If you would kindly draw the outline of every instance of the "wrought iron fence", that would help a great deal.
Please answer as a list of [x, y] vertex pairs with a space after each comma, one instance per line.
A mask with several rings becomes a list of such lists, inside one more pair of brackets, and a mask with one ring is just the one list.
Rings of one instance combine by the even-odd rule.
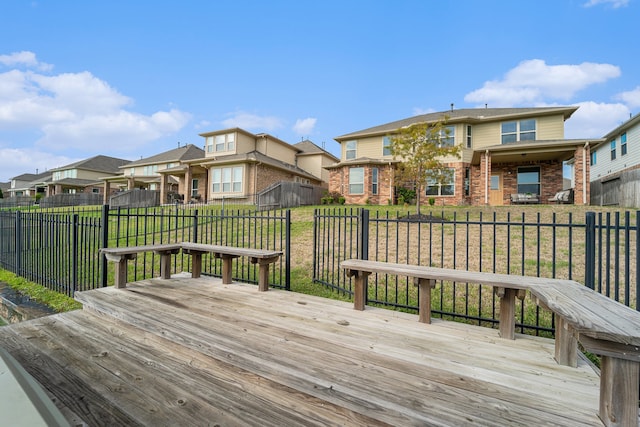
[[[638, 264], [638, 215], [611, 213], [587, 213], [583, 221], [577, 220], [572, 213], [528, 216], [524, 213], [515, 215], [510, 212], [472, 215], [453, 211], [430, 213], [420, 218], [409, 215], [371, 215], [367, 209], [316, 209], [314, 213], [314, 281], [347, 294], [352, 294], [351, 280], [339, 267], [340, 260], [355, 258], [477, 271], [545, 277], [573, 279], [636, 309], [640, 307]], [[432, 312], [444, 318], [455, 318], [481, 325], [497, 324], [497, 299], [490, 287], [468, 283], [440, 282], [433, 296]], [[380, 274], [370, 276], [367, 303], [415, 312], [418, 308], [418, 291], [407, 278]], [[518, 327], [521, 332], [553, 332], [554, 320], [550, 313], [543, 311], [531, 300], [525, 299], [518, 306]]]
[[[284, 251], [281, 260], [271, 271], [270, 284], [275, 287], [290, 289], [290, 264], [289, 247], [291, 218], [289, 211], [274, 211], [262, 212], [234, 210], [190, 209], [171, 207], [109, 210], [108, 205], [100, 209], [48, 212], [0, 211], [0, 267], [53, 290], [71, 296], [77, 291], [93, 289], [113, 282], [113, 270], [99, 253], [100, 248], [186, 241]], [[130, 263], [127, 280], [132, 281], [159, 276], [159, 257], [153, 253], [144, 253]], [[239, 259], [234, 265], [233, 275], [236, 280], [258, 283], [258, 268], [247, 260]], [[172, 269], [174, 273], [190, 270], [191, 257], [176, 253], [172, 259]], [[206, 255], [203, 259], [203, 274], [221, 275], [221, 261]]]

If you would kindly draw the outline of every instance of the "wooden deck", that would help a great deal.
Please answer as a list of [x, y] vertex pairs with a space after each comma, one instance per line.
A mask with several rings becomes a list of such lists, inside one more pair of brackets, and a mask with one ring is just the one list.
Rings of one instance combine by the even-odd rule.
[[516, 341], [500, 339], [496, 330], [436, 320], [430, 326], [418, 322], [415, 315], [380, 309], [353, 310], [353, 304], [277, 290], [258, 292], [256, 286], [240, 284], [222, 285], [218, 278], [181, 278], [155, 279], [128, 284], [126, 289], [106, 288], [77, 294], [85, 309], [0, 328], [0, 345], [13, 355], [44, 387], [73, 422], [90, 425], [203, 426], [401, 425], [488, 426], [574, 426], [603, 425], [597, 417], [599, 377], [582, 358], [577, 369], [556, 364], [553, 340], [518, 335]]

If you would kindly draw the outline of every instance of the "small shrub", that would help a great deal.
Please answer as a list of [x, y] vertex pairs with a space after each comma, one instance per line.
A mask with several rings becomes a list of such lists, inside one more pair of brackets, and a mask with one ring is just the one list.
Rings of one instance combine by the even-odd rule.
[[434, 206], [435, 204], [435, 198], [432, 197], [428, 199], [428, 202], [430, 206]]
[[339, 204], [344, 205], [346, 201], [346, 198], [343, 196], [339, 196], [338, 201]]

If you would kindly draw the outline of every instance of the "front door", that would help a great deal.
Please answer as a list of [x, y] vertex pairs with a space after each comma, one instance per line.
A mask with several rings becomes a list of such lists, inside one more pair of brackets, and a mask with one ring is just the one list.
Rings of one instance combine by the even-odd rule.
[[499, 206], [503, 205], [503, 181], [501, 173], [496, 173], [491, 175], [490, 183], [489, 204], [492, 206]]

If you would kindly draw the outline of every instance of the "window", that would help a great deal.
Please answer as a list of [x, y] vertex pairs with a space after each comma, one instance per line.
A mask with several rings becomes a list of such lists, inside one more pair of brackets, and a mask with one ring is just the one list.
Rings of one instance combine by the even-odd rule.
[[621, 142], [620, 146], [621, 152], [621, 156], [623, 156], [627, 154], [627, 136], [626, 132], [621, 135]]
[[392, 138], [384, 136], [386, 137], [383, 137], [383, 156], [388, 156], [392, 155], [391, 147], [392, 145], [391, 139]]
[[351, 160], [356, 158], [356, 153], [357, 141], [353, 140], [351, 141], [347, 141], [345, 145], [345, 156], [346, 160]]
[[591, 164], [592, 166], [597, 164], [597, 153], [594, 149], [594, 151], [591, 151]]
[[145, 166], [143, 171], [143, 175], [145, 176], [149, 176], [157, 174], [158, 166], [159, 165], [151, 165], [149, 166]]
[[439, 136], [440, 138], [440, 142], [441, 146], [453, 146], [455, 143], [455, 127], [453, 126], [444, 126], [441, 131]]
[[378, 194], [378, 168], [372, 168], [371, 173], [371, 192], [374, 196]]
[[361, 167], [357, 168], [351, 168], [349, 171], [349, 194], [364, 194], [364, 168]]
[[471, 175], [470, 168], [466, 167], [468, 168], [465, 168], [464, 187], [464, 194], [465, 196], [469, 196], [470, 194], [470, 177]]
[[198, 179], [192, 179], [191, 188], [191, 197], [196, 197], [198, 194], [198, 187], [199, 183]]
[[243, 169], [242, 165], [233, 167], [214, 168], [211, 172], [212, 180], [212, 193], [227, 193], [232, 192], [237, 193], [242, 192]]
[[455, 194], [455, 173], [453, 168], [448, 168], [443, 171], [439, 177], [435, 178], [428, 178], [427, 181], [426, 191], [426, 195], [450, 196]]
[[207, 152], [216, 152], [235, 151], [235, 136], [232, 132], [231, 134], [218, 135], [207, 137], [206, 142]]
[[615, 160], [616, 158], [616, 141], [615, 139], [610, 142], [611, 158], [611, 160]]
[[536, 139], [536, 121], [533, 119], [526, 120], [507, 122], [502, 123], [501, 128], [501, 139], [502, 144], [520, 141], [530, 141]]
[[134, 176], [135, 174], [135, 168], [130, 168], [130, 176]]
[[471, 148], [472, 146], [472, 127], [471, 125], [467, 125], [466, 130], [467, 134], [466, 135], [466, 146], [467, 148]]
[[540, 167], [521, 167], [518, 169], [517, 180], [517, 192], [523, 194], [528, 194], [540, 195]]

